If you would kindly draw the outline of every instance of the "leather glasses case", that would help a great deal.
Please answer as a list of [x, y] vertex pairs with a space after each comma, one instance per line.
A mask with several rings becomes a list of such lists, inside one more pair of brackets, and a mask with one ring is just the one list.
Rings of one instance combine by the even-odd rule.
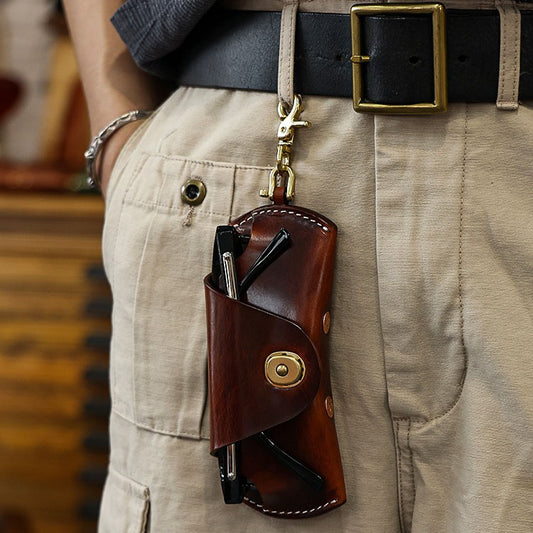
[[[281, 203], [258, 208], [231, 222], [239, 237], [248, 244], [236, 259], [237, 278], [241, 280], [282, 227], [290, 234], [290, 246], [266, 268], [259, 275], [239, 300], [229, 298], [218, 286], [220, 281], [211, 275], [204, 278], [207, 308], [211, 444], [212, 455], [221, 455], [232, 443], [238, 443], [238, 469], [244, 502], [261, 513], [282, 518], [301, 518], [315, 516], [342, 505], [346, 499], [342, 467], [335, 427], [328, 355], [328, 337], [337, 227], [333, 223], [314, 211]], [[317, 477], [302, 475], [284, 453]]]

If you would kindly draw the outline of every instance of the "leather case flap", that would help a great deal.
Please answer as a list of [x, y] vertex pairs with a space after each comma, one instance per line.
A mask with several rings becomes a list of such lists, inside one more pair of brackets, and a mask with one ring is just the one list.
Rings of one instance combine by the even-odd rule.
[[[229, 298], [213, 286], [211, 277], [207, 276], [204, 281], [206, 293], [210, 389], [211, 423], [211, 448], [212, 452], [294, 418], [310, 404], [316, 395], [321, 379], [321, 374], [316, 349], [306, 333], [295, 323], [246, 303]], [[289, 351], [298, 354], [305, 364], [305, 372], [302, 382], [291, 388], [278, 388], [270, 384], [265, 377], [265, 361], [270, 354], [278, 351]]]

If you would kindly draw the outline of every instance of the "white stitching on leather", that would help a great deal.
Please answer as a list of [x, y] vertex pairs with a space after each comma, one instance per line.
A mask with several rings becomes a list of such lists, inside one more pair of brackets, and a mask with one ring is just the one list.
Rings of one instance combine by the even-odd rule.
[[258, 215], [276, 213], [284, 213], [297, 216], [302, 217], [312, 223], [313, 223], [321, 228], [326, 232], [331, 231], [327, 227], [314, 219], [300, 213], [297, 213], [293, 211], [283, 210], [281, 211], [277, 209], [268, 209], [262, 210], [254, 213], [244, 220], [239, 223], [238, 226], [250, 221], [256, 216]]
[[521, 14], [515, 0], [496, 0], [495, 4], [500, 16], [500, 56], [499, 73], [498, 92], [496, 104], [499, 109], [506, 110], [517, 110], [519, 104], [518, 100], [520, 69], [521, 18]]
[[247, 497], [244, 497], [244, 500], [258, 508], [262, 510], [262, 512], [270, 514], [288, 515], [293, 514], [303, 514], [312, 513], [320, 510], [327, 507], [327, 506], [338, 502], [338, 500], [334, 499], [322, 505], [313, 508], [308, 510], [288, 511], [279, 511], [267, 509], [260, 504], [254, 501]]

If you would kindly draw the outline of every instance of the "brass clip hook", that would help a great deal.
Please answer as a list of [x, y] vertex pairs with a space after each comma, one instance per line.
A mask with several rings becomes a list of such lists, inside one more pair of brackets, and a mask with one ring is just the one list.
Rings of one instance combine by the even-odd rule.
[[310, 127], [311, 123], [308, 121], [298, 120], [303, 109], [302, 100], [301, 95], [295, 95], [293, 105], [288, 112], [280, 101], [278, 105], [278, 114], [281, 122], [278, 128], [278, 142], [276, 166], [272, 170], [269, 177], [268, 189], [262, 189], [259, 193], [261, 197], [267, 197], [273, 200], [275, 188], [285, 182], [285, 196], [287, 201], [293, 201], [295, 194], [295, 174], [291, 167], [290, 162], [292, 147], [294, 140], [295, 128], [302, 127]]

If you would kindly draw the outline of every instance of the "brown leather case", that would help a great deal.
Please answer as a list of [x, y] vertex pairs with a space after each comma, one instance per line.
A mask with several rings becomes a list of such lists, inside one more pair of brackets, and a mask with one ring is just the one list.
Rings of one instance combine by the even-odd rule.
[[[240, 235], [250, 235], [250, 241], [237, 262], [237, 272], [240, 280], [279, 230], [284, 227], [291, 235], [291, 246], [266, 269], [251, 285], [242, 301], [232, 300], [217, 288], [209, 274], [205, 280], [207, 309], [211, 430], [211, 451], [215, 454], [229, 444], [240, 442], [240, 469], [253, 485], [248, 489], [244, 500], [248, 505], [265, 514], [283, 518], [301, 518], [319, 515], [343, 504], [346, 498], [343, 474], [334, 421], [328, 355], [329, 315], [337, 229], [334, 223], [315, 212], [300, 207], [276, 204], [257, 208], [232, 222]], [[302, 381], [292, 388], [279, 388], [269, 383], [265, 376], [265, 360], [275, 351], [289, 351], [298, 354], [305, 364], [305, 373]], [[326, 481], [320, 490], [314, 489], [283, 464], [254, 436], [263, 430], [278, 446], [322, 476]]]

